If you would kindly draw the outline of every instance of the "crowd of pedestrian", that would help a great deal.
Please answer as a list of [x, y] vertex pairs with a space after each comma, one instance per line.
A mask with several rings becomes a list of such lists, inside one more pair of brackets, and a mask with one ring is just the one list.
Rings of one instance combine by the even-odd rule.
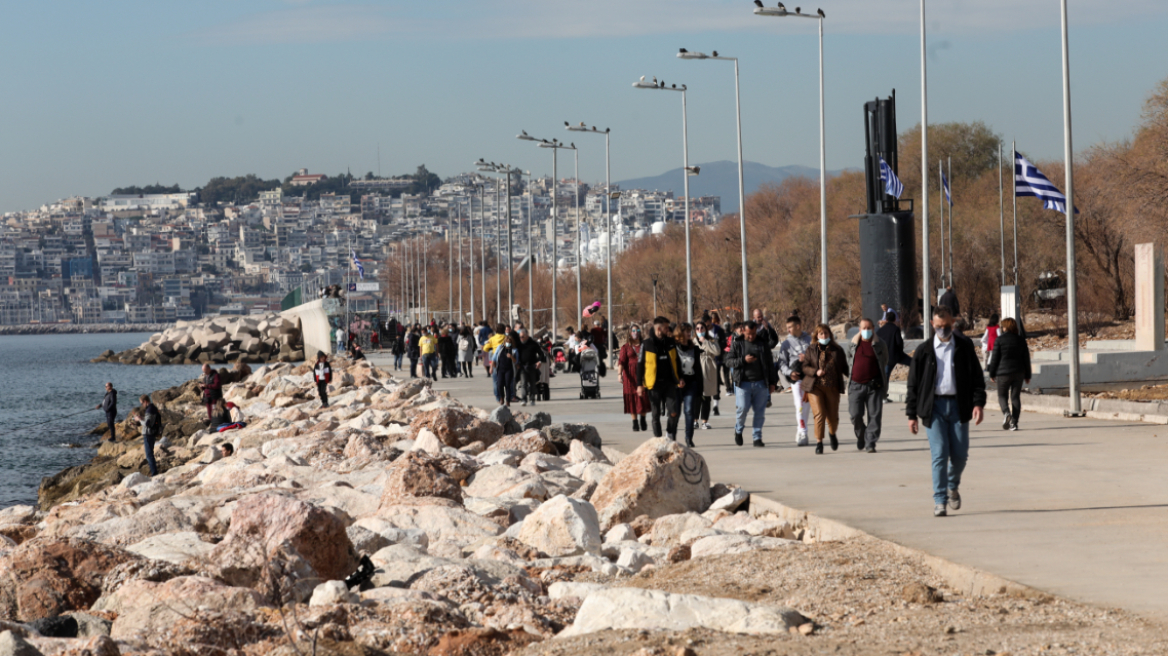
[[[933, 337], [906, 354], [900, 313], [885, 306], [879, 319], [861, 318], [852, 337], [841, 343], [829, 325], [819, 324], [806, 331], [800, 314], [793, 311], [777, 329], [765, 312], [755, 309], [747, 322], [723, 322], [717, 311], [705, 313], [693, 325], [658, 316], [647, 324], [629, 323], [619, 340], [604, 317], [593, 313], [591, 329], [568, 327], [558, 344], [545, 331], [534, 336], [523, 323], [403, 323], [394, 318], [376, 327], [373, 348], [388, 348], [396, 372], [408, 367], [409, 377], [437, 379], [471, 378], [482, 366], [497, 404], [533, 406], [550, 396], [549, 381], [557, 373], [580, 373], [582, 389], [590, 376], [605, 376], [610, 348], [621, 384], [624, 414], [630, 418], [633, 430], [676, 441], [680, 431], [688, 448], [697, 447], [696, 432], [710, 429], [723, 396], [734, 398], [734, 444], [744, 446], [748, 422], [752, 446], [763, 448], [767, 413], [777, 394], [790, 392], [794, 409], [794, 438], [797, 446], [809, 446], [813, 435], [815, 455], [839, 449], [840, 405], [844, 395], [857, 450], [875, 455], [881, 436], [890, 381], [896, 367], [908, 367], [905, 407], [910, 433], [925, 427], [932, 460], [934, 515], [961, 508], [960, 484], [969, 455], [969, 425], [982, 422], [986, 397], [985, 376], [996, 383], [1004, 430], [1018, 430], [1021, 388], [1031, 377], [1030, 351], [1017, 319], [992, 316], [981, 340], [983, 362], [957, 317], [957, 296], [948, 288], [932, 314]], [[222, 401], [223, 381], [213, 368], [205, 364], [199, 386], [211, 430], [226, 430], [245, 425], [244, 417]], [[152, 448], [160, 433], [161, 414], [146, 395], [135, 414], [141, 426], [152, 476], [157, 470]], [[327, 353], [318, 353], [312, 372], [322, 406], [327, 407], [332, 372]], [[105, 412], [110, 440], [116, 440], [117, 392], [109, 382], [99, 408]], [[364, 358], [354, 336], [340, 326], [336, 327], [337, 351]]]

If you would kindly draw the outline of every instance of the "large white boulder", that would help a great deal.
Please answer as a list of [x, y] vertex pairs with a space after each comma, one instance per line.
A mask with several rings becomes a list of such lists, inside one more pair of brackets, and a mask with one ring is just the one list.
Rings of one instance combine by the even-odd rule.
[[151, 559], [165, 561], [177, 564], [181, 564], [189, 560], [201, 558], [207, 555], [214, 549], [215, 545], [201, 540], [197, 532], [189, 531], [170, 533], [153, 536], [127, 547], [126, 550]]
[[598, 519], [595, 509], [587, 502], [559, 495], [547, 501], [525, 518], [517, 535], [518, 540], [551, 556], [557, 557], [599, 553], [602, 544]]
[[704, 459], [695, 451], [663, 438], [648, 440], [620, 462], [601, 480], [590, 499], [599, 513], [602, 528], [606, 529], [618, 523], [628, 522], [642, 514], [654, 519], [665, 515], [688, 512], [704, 512], [710, 507], [710, 474]]
[[546, 499], [549, 492], [540, 476], [511, 466], [501, 464], [484, 468], [475, 473], [464, 490], [466, 495], [476, 497], [500, 497]]
[[729, 599], [677, 594], [636, 588], [608, 588], [588, 593], [571, 627], [558, 634], [557, 638], [573, 637], [600, 631], [631, 629], [641, 630], [682, 631], [698, 628], [724, 632], [756, 635], [765, 634], [789, 635], [790, 628], [799, 626], [807, 621], [799, 612], [788, 608], [750, 603]]

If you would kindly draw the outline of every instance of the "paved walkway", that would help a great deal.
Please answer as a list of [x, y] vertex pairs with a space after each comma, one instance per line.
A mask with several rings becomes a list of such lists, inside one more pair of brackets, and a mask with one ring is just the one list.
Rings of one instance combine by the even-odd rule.
[[[885, 430], [876, 455], [857, 452], [849, 424], [841, 425], [839, 451], [815, 457], [812, 448], [794, 446], [794, 413], [790, 394], [777, 394], [764, 431], [765, 450], [733, 445], [733, 399], [722, 401], [723, 415], [711, 418], [712, 430], [696, 432], [695, 440], [716, 481], [731, 482], [795, 508], [836, 520], [877, 536], [1046, 591], [1094, 604], [1121, 607], [1164, 621], [1168, 615], [1168, 427], [1023, 413], [1020, 432], [1002, 432], [1000, 411], [990, 407], [985, 423], [971, 430], [972, 451], [962, 486], [963, 509], [947, 518], [932, 518], [930, 459], [926, 438], [909, 434], [901, 403], [885, 407]], [[595, 424], [606, 443], [629, 452], [646, 439], [646, 433], [634, 433], [622, 410], [619, 381], [612, 371], [602, 382], [602, 400], [579, 401], [577, 375], [559, 375], [552, 380], [552, 401], [537, 407], [559, 421]], [[488, 380], [477, 369], [475, 379], [437, 380], [434, 386], [476, 406], [490, 409], [494, 403]], [[374, 362], [391, 369], [389, 360], [378, 356]]]

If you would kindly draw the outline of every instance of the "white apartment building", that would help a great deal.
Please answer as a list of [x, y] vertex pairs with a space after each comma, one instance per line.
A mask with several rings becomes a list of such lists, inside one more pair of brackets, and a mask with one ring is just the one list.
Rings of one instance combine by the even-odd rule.
[[195, 195], [192, 191], [175, 194], [121, 195], [112, 195], [102, 199], [100, 205], [103, 210], [112, 211], [140, 209], [151, 210], [169, 210], [186, 208], [192, 201]]

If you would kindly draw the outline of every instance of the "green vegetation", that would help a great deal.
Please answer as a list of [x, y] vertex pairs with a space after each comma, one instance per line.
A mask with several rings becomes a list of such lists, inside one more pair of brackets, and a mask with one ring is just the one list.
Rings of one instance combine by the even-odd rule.
[[143, 187], [133, 186], [114, 189], [110, 195], [142, 195], [165, 194], [171, 194], [182, 193], [183, 191], [177, 183], [170, 186], [165, 186], [157, 183]]
[[260, 192], [274, 189], [280, 186], [280, 182], [276, 180], [263, 180], [253, 174], [233, 178], [219, 177], [212, 178], [203, 188], [195, 190], [199, 193], [199, 201], [207, 205], [234, 203], [242, 205], [257, 200]]

